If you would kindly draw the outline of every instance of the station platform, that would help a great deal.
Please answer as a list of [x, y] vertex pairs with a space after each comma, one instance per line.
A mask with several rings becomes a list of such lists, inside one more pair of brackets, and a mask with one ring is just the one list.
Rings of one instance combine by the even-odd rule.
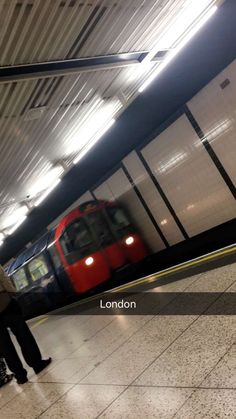
[[[169, 419], [236, 418], [236, 318], [235, 314], [236, 276], [236, 245], [222, 250], [165, 270], [114, 289], [111, 293], [129, 292], [129, 298], [150, 298], [150, 294], [165, 297], [158, 300], [158, 309], [153, 299], [150, 311], [129, 314], [128, 309], [122, 314], [102, 314], [101, 308], [96, 315], [90, 306], [81, 313], [81, 307], [86, 301], [76, 303], [30, 321], [29, 324], [42, 350], [44, 356], [53, 356], [53, 363], [37, 377], [28, 368], [29, 374], [29, 383], [19, 387], [14, 381], [0, 390], [0, 419], [31, 419], [36, 418], [49, 419], [78, 419], [99, 418], [118, 419], [148, 418]], [[93, 296], [93, 300], [104, 298]], [[192, 298], [192, 302], [188, 305], [188, 298]]]

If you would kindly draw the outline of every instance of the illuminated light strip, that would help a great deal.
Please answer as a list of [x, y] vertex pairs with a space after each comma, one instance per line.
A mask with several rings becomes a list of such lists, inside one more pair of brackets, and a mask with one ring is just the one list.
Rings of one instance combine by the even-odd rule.
[[115, 122], [116, 121], [113, 117], [107, 124], [106, 127], [99, 131], [88, 144], [89, 145], [85, 146], [81, 153], [74, 159], [73, 163], [76, 164], [84, 157], [87, 153], [110, 128]]
[[8, 231], [8, 235], [10, 235], [14, 233], [18, 228], [25, 220], [27, 217], [27, 215], [23, 215], [25, 216], [22, 216], [16, 224]]
[[210, 253], [200, 257], [174, 266], [158, 272], [154, 274], [147, 276], [148, 277], [138, 279], [127, 285], [118, 287], [112, 290], [112, 292], [119, 292], [137, 285], [153, 282], [165, 276], [184, 270], [184, 269], [193, 267], [229, 254], [236, 252], [236, 247], [235, 245], [231, 246], [226, 247], [225, 250]]
[[[15, 210], [14, 213], [7, 217], [4, 223], [4, 230], [5, 230], [12, 227], [13, 226], [24, 216], [29, 212], [29, 207], [26, 205], [22, 205]], [[2, 240], [4, 238], [0, 236], [0, 240]]]
[[[83, 116], [78, 125], [75, 126], [70, 129], [69, 134], [65, 137], [65, 141], [70, 141], [73, 136], [74, 136], [76, 131], [80, 130], [82, 128], [83, 130], [83, 126], [89, 121], [89, 118], [88, 118], [98, 106], [99, 105], [101, 105], [105, 103], [105, 100], [100, 98], [98, 98], [95, 102]], [[93, 91], [93, 89], [89, 90], [92, 91]], [[74, 115], [75, 111], [73, 114]], [[100, 109], [100, 106], [99, 107]], [[93, 118], [93, 115], [92, 116]]]
[[37, 200], [36, 201], [34, 204], [35, 207], [36, 205], [36, 207], [40, 205], [46, 198], [50, 193], [61, 181], [61, 179], [60, 178], [56, 180], [50, 188], [43, 193], [41, 197]]
[[212, 3], [212, 0], [186, 0], [185, 4], [180, 10], [179, 14], [177, 13], [176, 17], [171, 24], [164, 28], [163, 33], [159, 37], [158, 41], [154, 43], [147, 55], [144, 58], [141, 63], [142, 64], [146, 63], [151, 61], [159, 51], [168, 51], [182, 39], [185, 35], [196, 23], [205, 14], [206, 14], [210, 7], [210, 3]]
[[218, 7], [217, 6], [213, 6], [198, 22], [187, 34], [180, 42], [178, 46], [168, 53], [167, 57], [158, 67], [153, 73], [143, 84], [138, 90], [141, 94], [153, 81], [169, 64], [176, 56], [186, 45], [195, 35], [204, 25], [214, 14], [218, 9]]

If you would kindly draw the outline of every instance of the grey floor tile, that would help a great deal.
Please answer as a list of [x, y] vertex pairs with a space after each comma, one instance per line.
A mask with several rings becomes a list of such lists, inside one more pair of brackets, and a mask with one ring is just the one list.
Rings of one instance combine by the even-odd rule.
[[185, 331], [155, 362], [138, 378], [137, 383], [141, 385], [176, 386], [198, 386], [217, 363], [222, 356], [226, 353], [234, 341], [234, 334], [236, 323], [236, 318], [228, 316], [202, 316]]
[[142, 387], [130, 387], [116, 399], [116, 401], [99, 417], [103, 419], [141, 419], [145, 418], [152, 419], [170, 419], [189, 397], [193, 390], [187, 389], [180, 389], [176, 388], [172, 389], [166, 388]]
[[77, 383], [90, 372], [94, 365], [94, 361], [93, 357], [84, 356], [79, 358], [71, 358], [62, 360], [56, 363], [56, 365], [44, 374], [38, 377], [37, 381], [40, 382], [73, 383]]
[[124, 342], [140, 328], [152, 318], [152, 316], [138, 316], [134, 315], [130, 316], [125, 316], [121, 315], [115, 317], [113, 322], [99, 332], [93, 337], [86, 342], [77, 350], [71, 354], [71, 357], [94, 356], [95, 363], [100, 361], [110, 354]]
[[140, 330], [127, 342], [116, 351], [96, 368], [86, 377], [81, 381], [85, 383], [114, 384], [121, 384], [125, 385], [129, 384], [169, 345], [177, 338], [194, 319], [192, 316], [165, 316], [157, 316]]
[[185, 289], [185, 292], [223, 292], [231, 285], [235, 282], [236, 265], [233, 264], [207, 271], [199, 275], [197, 280], [195, 282]]
[[206, 314], [211, 315], [236, 315], [236, 275], [235, 277], [235, 281], [220, 297], [210, 306], [206, 312]]
[[57, 401], [63, 394], [71, 388], [71, 385], [65, 384], [32, 383], [29, 383], [23, 386], [23, 391], [18, 395], [9, 403], [2, 407], [0, 415], [1, 419], [34, 419], [40, 415], [44, 411], [53, 403]]
[[175, 417], [175, 419], [226, 419], [235, 419], [236, 415], [236, 394], [235, 390], [224, 390], [200, 389], [193, 393], [192, 395], [179, 411]]
[[[83, 321], [83, 316], [65, 316], [65, 321], [63, 322], [55, 323], [54, 316], [53, 316], [53, 322], [50, 328], [51, 317], [46, 328], [46, 324], [42, 324], [36, 334], [34, 328], [33, 332], [42, 349], [43, 354], [49, 355], [56, 359], [62, 359], [66, 358], [78, 349], [82, 345], [86, 342], [93, 336], [114, 320], [114, 317], [110, 316], [92, 316]], [[52, 333], [52, 330], [56, 330], [56, 333]]]
[[115, 386], [92, 386], [76, 385], [55, 404], [50, 407], [40, 418], [45, 419], [94, 419], [114, 400], [118, 397], [120, 393], [124, 391], [125, 387]]
[[227, 353], [220, 361], [216, 366], [212, 372], [206, 378], [201, 385], [203, 387], [207, 387], [228, 388], [232, 388], [236, 389], [236, 344], [234, 344]]
[[[23, 390], [23, 388], [21, 386], [17, 385], [15, 380], [12, 381], [12, 382], [0, 388], [0, 409], [7, 403], [22, 392]], [[1, 413], [0, 416], [1, 418]]]

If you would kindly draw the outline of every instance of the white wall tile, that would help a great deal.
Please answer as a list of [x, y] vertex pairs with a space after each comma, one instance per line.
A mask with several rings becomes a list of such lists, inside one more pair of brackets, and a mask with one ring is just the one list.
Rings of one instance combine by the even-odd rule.
[[77, 207], [76, 206], [81, 204], [87, 201], [93, 200], [94, 199], [93, 197], [89, 191], [88, 191], [82, 195], [76, 202], [76, 205], [73, 207]]
[[[234, 184], [236, 187], [236, 59], [222, 72], [195, 96], [187, 104], [193, 115], [197, 121], [209, 142]], [[226, 79], [230, 79], [230, 84], [222, 90], [220, 84]]]
[[99, 187], [94, 190], [94, 195], [95, 195], [97, 199], [102, 199], [112, 201], [116, 200], [115, 199], [115, 197], [112, 192], [107, 182], [103, 182]]
[[142, 153], [149, 165], [170, 202], [187, 232], [189, 236], [193, 236], [201, 232], [234, 218], [236, 213], [236, 203], [232, 195], [194, 130], [184, 114], [143, 149]]
[[156, 221], [167, 240], [170, 245], [172, 245], [185, 239], [183, 236], [165, 203], [156, 188], [154, 184], [142, 163], [135, 151], [134, 151], [125, 158], [123, 162], [137, 187], [149, 208]]

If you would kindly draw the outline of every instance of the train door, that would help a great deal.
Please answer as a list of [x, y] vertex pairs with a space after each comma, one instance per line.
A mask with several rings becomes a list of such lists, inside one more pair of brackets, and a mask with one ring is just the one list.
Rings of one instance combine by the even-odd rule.
[[117, 239], [114, 233], [110, 228], [104, 216], [102, 211], [97, 211], [95, 212], [91, 212], [86, 215], [86, 220], [90, 227], [96, 239], [106, 258], [111, 269], [116, 269], [122, 266], [126, 263], [126, 258], [125, 253], [117, 241]]

